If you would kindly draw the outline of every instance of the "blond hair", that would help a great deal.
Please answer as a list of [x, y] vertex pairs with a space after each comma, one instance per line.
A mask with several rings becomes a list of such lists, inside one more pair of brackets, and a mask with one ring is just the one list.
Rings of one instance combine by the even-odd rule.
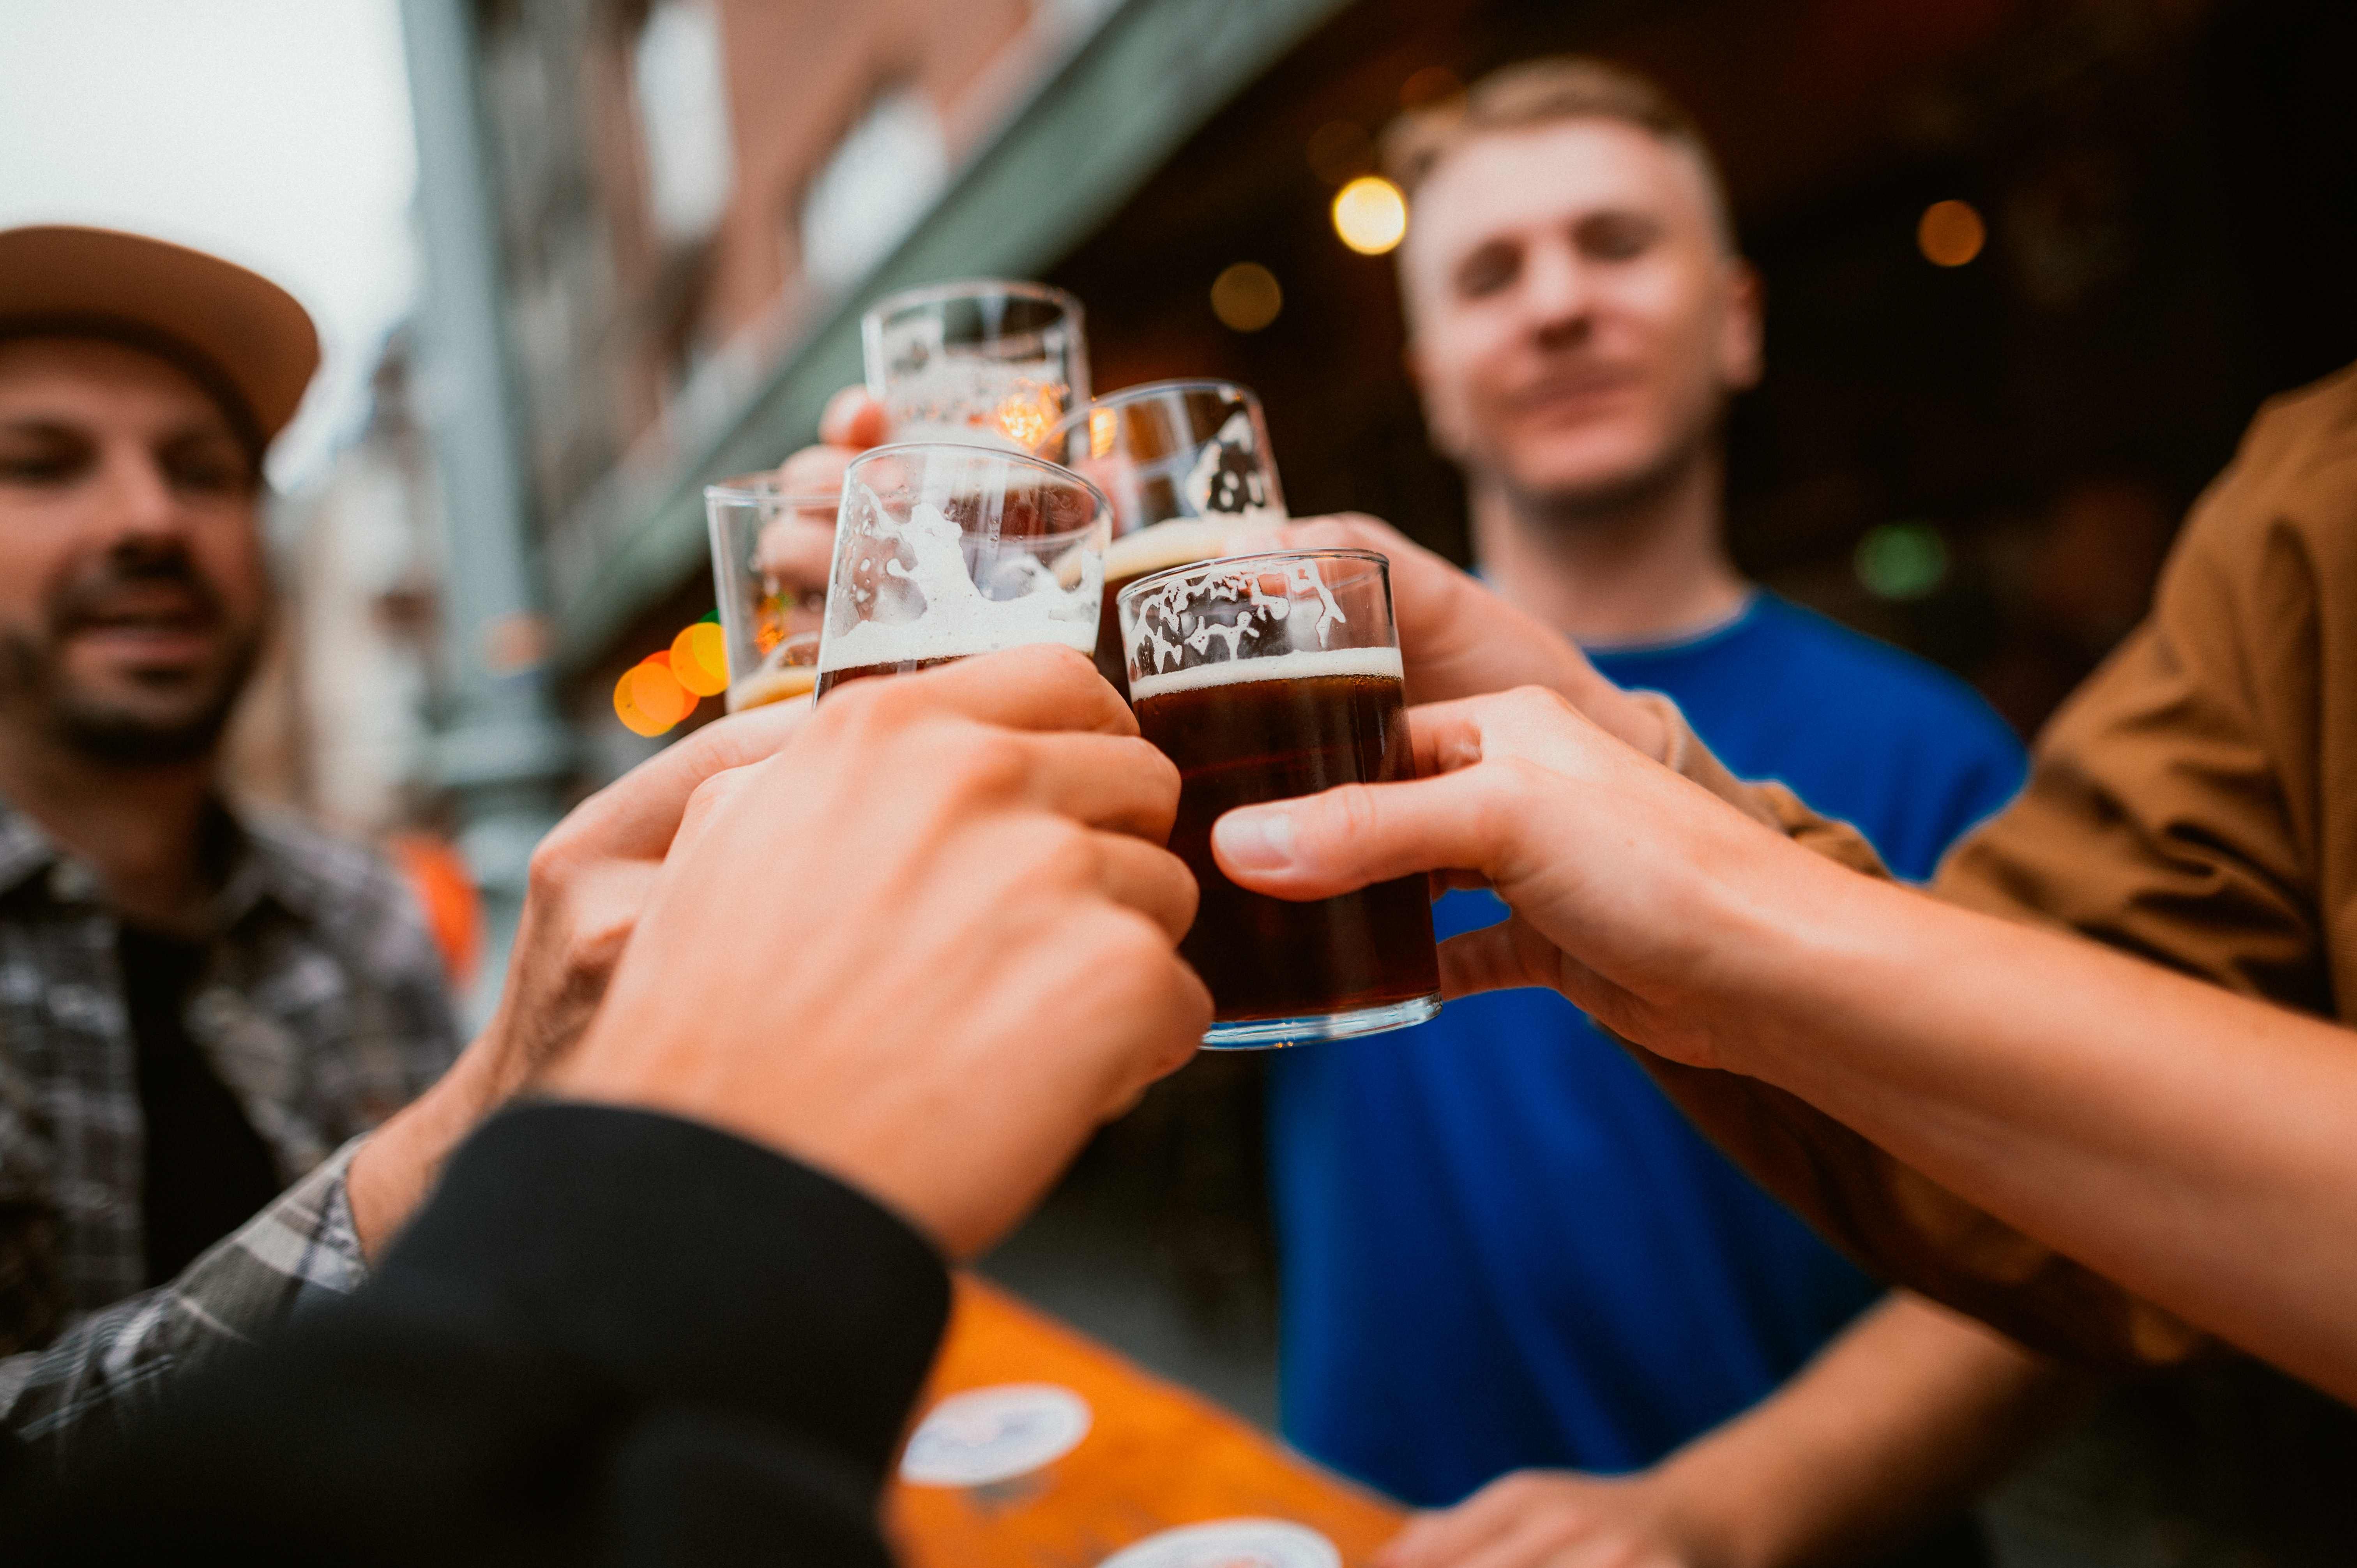
[[1578, 120], [1605, 119], [1634, 125], [1693, 157], [1703, 174], [1715, 225], [1726, 249], [1735, 249], [1735, 226], [1723, 177], [1701, 129], [1684, 108], [1652, 80], [1630, 68], [1593, 57], [1556, 56], [1519, 62], [1485, 75], [1463, 93], [1402, 114], [1383, 134], [1380, 149], [1384, 173], [1411, 196], [1448, 157], [1470, 142], [1486, 135]]

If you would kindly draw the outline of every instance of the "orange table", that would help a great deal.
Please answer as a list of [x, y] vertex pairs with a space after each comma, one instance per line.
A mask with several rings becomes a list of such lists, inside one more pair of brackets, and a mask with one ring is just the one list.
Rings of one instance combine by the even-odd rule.
[[1214, 1519], [1251, 1515], [1295, 1520], [1321, 1531], [1338, 1546], [1347, 1564], [1358, 1564], [1399, 1529], [1404, 1518], [1394, 1507], [1287, 1451], [1252, 1426], [985, 1283], [962, 1275], [948, 1334], [918, 1411], [920, 1415], [946, 1394], [1005, 1382], [1049, 1382], [1071, 1388], [1092, 1406], [1092, 1425], [1077, 1448], [1039, 1472], [974, 1488], [894, 1486], [888, 1500], [888, 1520], [903, 1560], [913, 1568], [1090, 1568], [1114, 1551], [1163, 1529]]

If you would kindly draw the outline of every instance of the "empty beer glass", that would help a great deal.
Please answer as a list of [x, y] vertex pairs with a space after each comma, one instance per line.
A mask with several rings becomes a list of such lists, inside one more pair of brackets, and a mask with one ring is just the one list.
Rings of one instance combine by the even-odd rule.
[[1106, 600], [1096, 656], [1101, 669], [1117, 688], [1124, 688], [1125, 658], [1114, 599], [1121, 588], [1148, 572], [1217, 556], [1238, 526], [1286, 521], [1285, 504], [1259, 403], [1248, 388], [1217, 380], [1148, 382], [1107, 394], [1066, 416], [1039, 447], [1041, 454], [1082, 474], [1104, 490], [1114, 507], [1114, 536], [1106, 562]]
[[782, 489], [773, 474], [760, 473], [725, 480], [705, 489], [716, 599], [727, 662], [726, 708], [731, 712], [805, 694], [813, 690], [839, 497], [835, 490], [794, 494]]
[[861, 319], [866, 387], [888, 413], [893, 440], [903, 442], [971, 442], [1028, 452], [1043, 439], [1067, 411], [1088, 400], [1090, 391], [1082, 306], [1071, 295], [1037, 284], [985, 278], [898, 293], [877, 303]]
[[1241, 889], [1220, 870], [1210, 849], [1212, 825], [1222, 813], [1241, 806], [1303, 796], [1340, 785], [1394, 781], [1414, 776], [1385, 556], [1362, 550], [1325, 550], [1232, 557], [1164, 571], [1132, 583], [1117, 598], [1132, 703], [1143, 733], [1178, 766], [1183, 786], [1170, 846], [1195, 873], [1201, 898], [1181, 950], [1211, 991], [1216, 1016], [1206, 1046], [1273, 1046], [1365, 1035], [1423, 1022], [1439, 1011], [1437, 959], [1426, 877], [1407, 876], [1321, 901], [1292, 902]]
[[1095, 644], [1112, 509], [1102, 493], [1082, 477], [1040, 458], [968, 445], [920, 444], [878, 447], [854, 460], [846, 469], [834, 543], [818, 663], [817, 690], [821, 699], [842, 682], [867, 676], [911, 671], [964, 657], [1030, 643], [1058, 643], [1088, 654]]

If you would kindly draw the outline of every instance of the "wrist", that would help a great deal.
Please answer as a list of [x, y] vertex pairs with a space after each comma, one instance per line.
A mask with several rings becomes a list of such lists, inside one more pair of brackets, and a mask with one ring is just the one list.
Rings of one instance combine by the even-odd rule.
[[1791, 1551], [1777, 1499], [1738, 1466], [1721, 1463], [1707, 1436], [1663, 1458], [1640, 1483], [1649, 1490], [1659, 1532], [1673, 1544], [1683, 1568], [1780, 1568], [1797, 1560]]
[[1557, 668], [1546, 683], [1598, 726], [1653, 761], [1670, 763], [1676, 728], [1658, 709], [1669, 705], [1666, 699], [1647, 700], [1647, 694], [1624, 690], [1602, 675], [1571, 645], [1557, 639]]
[[354, 1152], [345, 1183], [356, 1232], [365, 1257], [372, 1263], [431, 1189], [447, 1155], [499, 1101], [485, 1041], [479, 1037], [433, 1086], [380, 1126]]
[[1850, 871], [1780, 834], [1727, 819], [1724, 843], [1705, 858], [1705, 892], [1690, 928], [1704, 957], [1690, 1002], [1711, 1023], [1723, 1066], [1808, 1096], [1813, 1069], [1837, 1042], [1857, 997], [1877, 991], [1921, 986], [1920, 954], [1909, 960], [1910, 910], [1922, 896]]

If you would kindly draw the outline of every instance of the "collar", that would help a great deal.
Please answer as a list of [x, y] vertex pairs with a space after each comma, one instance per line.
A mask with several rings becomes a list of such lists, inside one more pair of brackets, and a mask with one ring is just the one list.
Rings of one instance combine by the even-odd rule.
[[[208, 923], [215, 931], [226, 931], [249, 915], [266, 898], [297, 914], [315, 915], [319, 890], [296, 847], [266, 823], [250, 822], [217, 797], [208, 811], [205, 832], [216, 837], [217, 863], [226, 867], [208, 913]], [[99, 901], [99, 880], [92, 867], [49, 835], [29, 814], [0, 797], [0, 895], [10, 894], [38, 875], [48, 873], [52, 895], [62, 901]]]
[[32, 819], [5, 800], [0, 798], [0, 894], [10, 892], [32, 875], [56, 863], [61, 857], [58, 846]]
[[1609, 643], [1582, 643], [1582, 651], [1592, 658], [1639, 657], [1682, 653], [1703, 648], [1746, 626], [1752, 618], [1763, 601], [1762, 590], [1755, 586], [1749, 588], [1737, 607], [1724, 616], [1702, 625], [1687, 628], [1657, 639]]

